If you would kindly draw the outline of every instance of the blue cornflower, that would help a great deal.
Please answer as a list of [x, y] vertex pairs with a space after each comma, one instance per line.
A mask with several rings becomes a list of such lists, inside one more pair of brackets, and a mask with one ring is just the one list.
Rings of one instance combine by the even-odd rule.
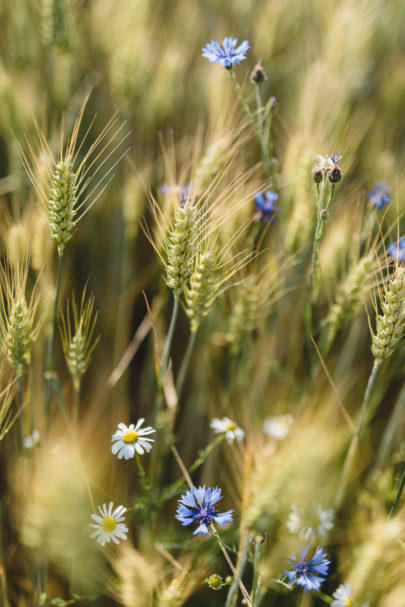
[[371, 205], [374, 206], [379, 210], [381, 210], [385, 204], [387, 205], [391, 203], [390, 192], [390, 188], [388, 184], [384, 181], [378, 181], [374, 186], [367, 196], [367, 200], [369, 200]]
[[236, 48], [237, 38], [225, 37], [221, 45], [218, 41], [212, 41], [203, 48], [202, 56], [206, 58], [214, 64], [219, 64], [226, 69], [230, 70], [234, 64], [238, 64], [246, 58], [245, 54], [250, 47], [249, 42], [246, 40], [240, 44], [240, 46]]
[[279, 195], [267, 189], [264, 193], [259, 193], [255, 195], [254, 200], [262, 222], [268, 221], [273, 224], [275, 220], [275, 213], [281, 209], [274, 204], [278, 199]]
[[405, 262], [405, 237], [401, 237], [398, 242], [389, 242], [387, 249], [387, 254], [395, 260], [399, 262]]
[[309, 547], [308, 545], [301, 553], [299, 559], [295, 555], [290, 557], [291, 560], [290, 569], [283, 572], [289, 579], [289, 583], [291, 584], [295, 581], [297, 585], [299, 585], [303, 587], [305, 591], [313, 590], [318, 591], [321, 584], [327, 577], [330, 561], [326, 559], [326, 554], [321, 547], [317, 548], [314, 555], [311, 559], [306, 558]]
[[217, 513], [215, 505], [222, 498], [221, 491], [218, 487], [205, 489], [205, 485], [197, 488], [193, 487], [182, 496], [178, 503], [176, 518], [181, 522], [183, 526], [187, 526], [194, 522], [200, 524], [192, 534], [200, 534], [209, 535], [208, 526], [214, 521], [222, 526], [233, 520], [232, 514], [233, 510], [230, 510], [224, 513]]

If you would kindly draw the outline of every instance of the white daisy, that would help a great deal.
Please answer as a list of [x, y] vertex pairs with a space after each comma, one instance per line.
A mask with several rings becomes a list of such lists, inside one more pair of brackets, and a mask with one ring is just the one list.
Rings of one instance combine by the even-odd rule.
[[92, 538], [97, 538], [97, 542], [103, 546], [112, 540], [114, 543], [119, 544], [119, 539], [127, 539], [128, 528], [122, 521], [126, 520], [123, 515], [127, 510], [123, 505], [119, 506], [113, 510], [113, 502], [110, 502], [108, 506], [105, 504], [98, 506], [101, 516], [94, 514], [90, 516], [97, 524], [90, 523], [90, 526], [96, 529], [90, 536]]
[[224, 433], [227, 441], [231, 443], [235, 440], [242, 441], [245, 435], [245, 431], [238, 427], [236, 423], [227, 417], [221, 419], [215, 418], [212, 420], [210, 425], [213, 431], [218, 434]]
[[[351, 607], [355, 605], [355, 601], [352, 597], [352, 589], [349, 583], [346, 583], [339, 586], [333, 595], [334, 600], [331, 605], [331, 607]], [[358, 607], [369, 607], [369, 603], [363, 603]]]
[[144, 437], [156, 431], [151, 427], [140, 428], [145, 420], [141, 417], [135, 425], [131, 423], [128, 427], [123, 423], [118, 424], [118, 429], [112, 437], [112, 454], [118, 454], [118, 459], [129, 459], [135, 457], [135, 451], [140, 454], [143, 455], [145, 451], [148, 452], [152, 449], [152, 443], [154, 439]]
[[33, 448], [39, 445], [40, 441], [40, 435], [39, 431], [35, 430], [34, 429], [30, 436], [26, 436], [23, 440], [23, 444], [24, 448], [29, 449]]
[[277, 440], [281, 440], [285, 438], [289, 433], [294, 420], [292, 416], [288, 414], [285, 414], [267, 418], [263, 424], [263, 432], [268, 436]]
[[334, 527], [334, 513], [333, 509], [323, 509], [320, 504], [315, 504], [308, 513], [304, 513], [301, 509], [296, 506], [293, 506], [286, 525], [291, 533], [299, 535], [299, 538], [303, 541], [310, 541], [312, 542], [326, 535]]

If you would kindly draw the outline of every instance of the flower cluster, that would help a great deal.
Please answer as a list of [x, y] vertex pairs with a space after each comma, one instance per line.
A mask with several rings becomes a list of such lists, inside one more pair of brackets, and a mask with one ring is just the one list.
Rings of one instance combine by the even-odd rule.
[[248, 41], [246, 40], [236, 47], [237, 39], [232, 37], [225, 37], [221, 45], [218, 41], [212, 41], [206, 45], [206, 47], [202, 49], [202, 56], [208, 59], [212, 64], [219, 64], [223, 67], [229, 70], [232, 69], [232, 66], [239, 63], [246, 58], [246, 53], [250, 46]]
[[232, 514], [233, 510], [229, 510], [223, 513], [217, 513], [215, 505], [222, 498], [221, 491], [218, 487], [206, 489], [205, 486], [193, 487], [182, 496], [178, 503], [176, 518], [181, 522], [183, 526], [187, 526], [193, 523], [198, 523], [198, 526], [192, 535], [199, 534], [207, 535], [210, 533], [208, 528], [211, 523], [215, 522], [221, 526], [233, 521]]

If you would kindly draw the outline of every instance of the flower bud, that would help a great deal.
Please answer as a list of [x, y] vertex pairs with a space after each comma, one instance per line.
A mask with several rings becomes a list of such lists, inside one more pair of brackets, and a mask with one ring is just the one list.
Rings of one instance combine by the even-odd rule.
[[263, 82], [263, 81], [267, 79], [267, 76], [263, 69], [262, 65], [261, 64], [261, 59], [259, 59], [257, 63], [253, 69], [250, 75], [250, 82], [253, 84], [259, 84]]

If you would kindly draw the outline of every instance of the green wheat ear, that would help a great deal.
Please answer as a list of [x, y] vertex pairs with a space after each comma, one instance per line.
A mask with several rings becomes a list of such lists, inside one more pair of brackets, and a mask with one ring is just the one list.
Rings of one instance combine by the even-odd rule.
[[197, 227], [198, 223], [197, 210], [190, 199], [184, 205], [176, 208], [173, 225], [167, 236], [167, 242], [165, 243], [166, 253], [165, 265], [166, 283], [172, 290], [174, 295], [178, 297], [182, 292], [190, 277], [192, 272], [194, 257], [197, 245]]
[[185, 288], [186, 312], [190, 320], [192, 332], [196, 332], [203, 317], [208, 314], [217, 296], [221, 286], [221, 278], [218, 273], [219, 267], [219, 262], [218, 255], [212, 250], [207, 250], [206, 252], [199, 255], [190, 278], [190, 286]]
[[106, 165], [128, 135], [121, 135], [124, 124], [118, 125], [116, 115], [111, 119], [92, 143], [88, 145], [94, 119], [82, 137], [80, 132], [85, 109], [89, 98], [89, 94], [81, 107], [70, 137], [67, 142], [62, 128], [59, 139], [59, 150], [55, 156], [43, 134], [38, 127], [39, 143], [34, 147], [28, 142], [28, 157], [21, 148], [19, 150], [23, 163], [35, 189], [40, 205], [47, 215], [51, 237], [57, 243], [58, 252], [62, 254], [67, 243], [72, 237], [78, 223], [102, 194], [113, 176], [114, 168], [126, 152], [113, 162], [111, 167]]
[[377, 315], [375, 334], [371, 329], [372, 341], [372, 353], [377, 364], [380, 364], [383, 360], [391, 355], [404, 330], [404, 308], [405, 286], [405, 268], [402, 266], [397, 266], [392, 276], [384, 286], [381, 298], [381, 304], [382, 314]]
[[3, 288], [0, 305], [0, 335], [3, 349], [6, 353], [8, 362], [17, 375], [21, 375], [30, 363], [31, 359], [31, 347], [38, 334], [39, 324], [35, 319], [39, 298], [36, 287], [32, 291], [30, 299], [26, 299], [26, 292], [28, 269], [28, 260], [13, 269], [1, 269]]
[[93, 339], [94, 330], [98, 315], [98, 312], [94, 313], [94, 296], [92, 293], [86, 301], [86, 289], [85, 287], [79, 307], [73, 295], [71, 307], [68, 301], [65, 315], [62, 315], [60, 328], [63, 350], [67, 366], [72, 379], [75, 390], [79, 392], [82, 379], [90, 363], [92, 353], [98, 342], [99, 337]]

